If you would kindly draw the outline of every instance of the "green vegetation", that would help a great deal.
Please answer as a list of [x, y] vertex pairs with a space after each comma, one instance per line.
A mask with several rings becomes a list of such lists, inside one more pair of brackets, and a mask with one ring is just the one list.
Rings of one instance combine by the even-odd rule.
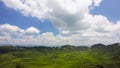
[[90, 47], [90, 48], [86, 46], [78, 46], [78, 47], [67, 45], [60, 47], [45, 47], [41, 46], [37, 47], [24, 47], [6, 46], [1, 46], [0, 49], [0, 68], [120, 68], [120, 45], [119, 47], [117, 42], [116, 44], [108, 45], [107, 46], [102, 44], [97, 44]]

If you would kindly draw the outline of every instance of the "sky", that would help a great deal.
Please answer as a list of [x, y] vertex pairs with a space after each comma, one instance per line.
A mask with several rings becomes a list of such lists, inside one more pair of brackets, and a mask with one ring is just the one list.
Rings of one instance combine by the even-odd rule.
[[100, 43], [107, 44], [113, 44], [111, 43], [119, 42], [120, 32], [120, 6], [120, 1], [118, 0], [71, 0], [0, 0], [0, 45], [9, 45], [7, 44], [16, 45], [22, 45], [26, 46], [35, 45], [54, 46], [59, 46], [63, 45], [68, 44], [76, 46], [84, 45], [86, 46], [90, 46], [94, 44]]

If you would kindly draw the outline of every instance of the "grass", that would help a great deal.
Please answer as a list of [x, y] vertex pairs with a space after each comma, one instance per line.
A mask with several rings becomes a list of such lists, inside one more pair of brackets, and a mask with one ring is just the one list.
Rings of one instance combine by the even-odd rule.
[[97, 53], [93, 53], [90, 51], [86, 51], [82, 52], [74, 51], [75, 52], [70, 52], [54, 53], [55, 52], [51, 53], [43, 54], [42, 52], [42, 54], [38, 52], [17, 52], [5, 54], [1, 55], [0, 58], [1, 62], [0, 60], [0, 67], [3, 68], [98, 68], [96, 67], [94, 66], [101, 65], [105, 67], [108, 68], [107, 65], [108, 64], [110, 64], [111, 60], [110, 61], [111, 56], [108, 54], [102, 54], [98, 52]]

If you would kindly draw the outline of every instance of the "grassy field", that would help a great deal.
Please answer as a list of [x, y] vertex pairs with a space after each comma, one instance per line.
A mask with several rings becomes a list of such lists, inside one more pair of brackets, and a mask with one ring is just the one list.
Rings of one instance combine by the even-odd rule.
[[105, 52], [98, 50], [93, 49], [89, 50], [90, 49], [83, 51], [78, 51], [72, 50], [74, 51], [68, 50], [70, 51], [66, 50], [60, 51], [61, 50], [45, 51], [40, 52], [42, 51], [32, 50], [27, 50], [23, 51], [13, 52], [8, 53], [0, 54], [0, 68], [120, 68], [120, 63], [119, 58], [120, 60], [120, 54], [116, 54], [120, 52]]
[[0, 63], [1, 61], [0, 66], [2, 68], [97, 68], [97, 66], [101, 66], [101, 65], [105, 67], [106, 68], [110, 68], [108, 67], [110, 63], [111, 62], [113, 62], [109, 59], [111, 58], [109, 54], [104, 54], [104, 55], [100, 53], [96, 52], [98, 53], [94, 53], [89, 51], [86, 51], [82, 52], [76, 52], [60, 53], [53, 53], [43, 54], [39, 54], [39, 52], [25, 52], [21, 54], [19, 53], [14, 53], [16, 52], [12, 53], [4, 54], [0, 56], [0, 61], [1, 59]]

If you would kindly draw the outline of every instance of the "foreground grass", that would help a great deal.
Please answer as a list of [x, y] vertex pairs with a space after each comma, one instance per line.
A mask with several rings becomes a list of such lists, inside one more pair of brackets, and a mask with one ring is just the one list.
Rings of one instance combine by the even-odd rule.
[[35, 51], [24, 52], [20, 53], [22, 52], [15, 52], [1, 55], [0, 58], [0, 67], [3, 68], [100, 68], [100, 66], [104, 67], [105, 68], [111, 68], [109, 67], [113, 68], [110, 66], [112, 61], [109, 59], [111, 59], [111, 55], [109, 54], [103, 54], [99, 52], [92, 52], [88, 50], [89, 51], [80, 52], [76, 51], [72, 52], [62, 52], [56, 53], [58, 52], [47, 53], [43, 54], [45, 53], [33, 52]]

